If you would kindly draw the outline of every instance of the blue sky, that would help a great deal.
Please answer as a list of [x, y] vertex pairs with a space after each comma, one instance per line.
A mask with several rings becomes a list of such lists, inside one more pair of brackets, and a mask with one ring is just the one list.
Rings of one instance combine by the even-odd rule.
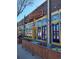
[[32, 5], [30, 5], [26, 6], [26, 7], [22, 13], [18, 16], [17, 17], [17, 22], [18, 22], [24, 18], [24, 16], [26, 16], [36, 9], [38, 7], [47, 0], [34, 0]]

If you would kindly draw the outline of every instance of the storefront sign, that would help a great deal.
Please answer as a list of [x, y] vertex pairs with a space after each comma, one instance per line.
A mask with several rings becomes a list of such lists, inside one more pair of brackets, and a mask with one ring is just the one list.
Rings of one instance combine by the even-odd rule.
[[29, 15], [29, 19], [31, 20], [32, 19], [37, 19], [43, 16], [44, 12], [43, 9], [40, 9], [38, 10], [33, 13]]

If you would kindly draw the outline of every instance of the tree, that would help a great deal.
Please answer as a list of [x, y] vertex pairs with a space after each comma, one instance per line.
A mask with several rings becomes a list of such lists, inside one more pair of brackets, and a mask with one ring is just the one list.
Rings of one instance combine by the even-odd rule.
[[28, 5], [33, 4], [33, 0], [17, 0], [17, 17], [21, 12], [22, 14], [22, 12], [26, 7]]

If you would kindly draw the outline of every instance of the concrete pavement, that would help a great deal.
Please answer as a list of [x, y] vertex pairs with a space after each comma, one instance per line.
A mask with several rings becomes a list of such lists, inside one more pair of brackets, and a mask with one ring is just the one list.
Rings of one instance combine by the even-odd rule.
[[17, 46], [17, 59], [42, 59], [42, 58], [36, 55], [32, 56], [32, 53], [27, 50], [28, 49], [22, 48], [22, 46], [23, 45], [19, 44]]

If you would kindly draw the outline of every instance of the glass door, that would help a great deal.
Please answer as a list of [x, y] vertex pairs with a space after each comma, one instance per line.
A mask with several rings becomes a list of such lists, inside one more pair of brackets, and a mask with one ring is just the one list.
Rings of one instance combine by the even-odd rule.
[[60, 43], [60, 27], [59, 29], [60, 25], [59, 23], [55, 23], [57, 24], [52, 24], [52, 42], [59, 43]]
[[42, 32], [41, 27], [38, 27], [37, 30], [37, 35], [39, 40], [43, 39], [42, 38]]
[[47, 26], [45, 25], [46, 26], [42, 26], [42, 40], [45, 40], [46, 42], [47, 38]]

